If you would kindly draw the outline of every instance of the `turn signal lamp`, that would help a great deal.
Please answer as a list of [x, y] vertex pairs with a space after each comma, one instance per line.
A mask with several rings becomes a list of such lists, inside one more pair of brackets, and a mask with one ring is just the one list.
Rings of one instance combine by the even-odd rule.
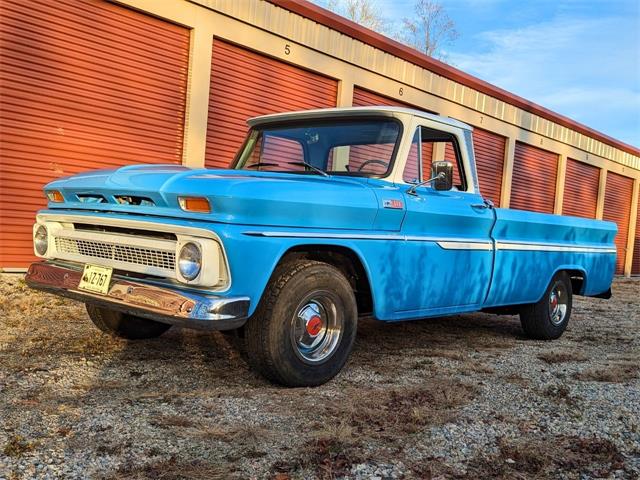
[[64, 202], [64, 198], [61, 193], [60, 191], [56, 190], [46, 191], [46, 195], [49, 201], [57, 203], [61, 203]]
[[210, 213], [211, 211], [210, 205], [208, 199], [203, 197], [178, 197], [179, 204], [181, 209], [185, 211], [191, 212], [204, 213]]

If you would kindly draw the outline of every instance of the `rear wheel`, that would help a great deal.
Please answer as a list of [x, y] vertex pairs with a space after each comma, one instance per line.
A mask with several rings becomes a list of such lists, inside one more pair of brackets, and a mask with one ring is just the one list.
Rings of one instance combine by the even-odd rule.
[[135, 316], [89, 304], [86, 304], [86, 310], [94, 325], [104, 332], [117, 337], [133, 340], [154, 338], [158, 337], [171, 328], [171, 325], [140, 317]]
[[250, 318], [245, 327], [245, 336], [248, 360], [251, 366], [272, 382], [294, 387], [321, 385], [328, 381], [340, 371], [348, 359], [356, 335], [357, 309], [354, 293], [348, 281], [340, 271], [332, 266], [321, 262], [305, 260], [295, 260], [278, 267], [254, 315]]
[[559, 272], [553, 278], [544, 295], [537, 303], [524, 306], [521, 310], [520, 314], [521, 324], [526, 334], [531, 338], [547, 340], [559, 338], [566, 329], [570, 318], [572, 307], [572, 287], [570, 278], [566, 272]]

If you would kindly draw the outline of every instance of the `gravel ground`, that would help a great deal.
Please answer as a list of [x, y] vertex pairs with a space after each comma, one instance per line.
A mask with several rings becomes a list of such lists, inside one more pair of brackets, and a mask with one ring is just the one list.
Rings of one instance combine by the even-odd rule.
[[326, 478], [640, 478], [640, 279], [615, 281], [613, 300], [576, 298], [570, 328], [560, 340], [549, 342], [525, 340], [516, 317], [475, 314], [389, 325], [367, 319], [360, 323], [354, 354], [342, 374], [325, 386], [313, 389], [283, 389], [270, 385], [249, 370], [242, 356], [222, 334], [172, 329], [159, 339], [131, 343], [105, 336], [92, 326], [82, 305], [29, 290], [19, 275], [0, 276], [0, 478], [103, 478], [107, 479]]

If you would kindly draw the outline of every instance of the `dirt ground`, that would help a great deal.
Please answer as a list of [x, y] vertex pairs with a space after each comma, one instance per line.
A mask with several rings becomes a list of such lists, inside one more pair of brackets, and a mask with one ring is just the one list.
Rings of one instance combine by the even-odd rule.
[[344, 371], [327, 385], [313, 389], [283, 389], [269, 384], [250, 371], [242, 357], [223, 334], [173, 329], [157, 340], [128, 342], [106, 336], [93, 327], [81, 304], [28, 290], [20, 275], [2, 274], [0, 278], [0, 478], [208, 479], [225, 478], [423, 478], [640, 478], [640, 280], [616, 280], [612, 300], [576, 298], [570, 328], [560, 340], [549, 342], [524, 339], [517, 317], [474, 314], [388, 325], [368, 319], [361, 322], [354, 352]]

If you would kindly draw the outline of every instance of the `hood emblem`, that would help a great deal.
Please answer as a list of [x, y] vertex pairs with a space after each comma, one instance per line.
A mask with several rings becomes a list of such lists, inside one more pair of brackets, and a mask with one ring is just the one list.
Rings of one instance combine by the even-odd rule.
[[383, 206], [384, 208], [393, 209], [403, 209], [404, 207], [404, 203], [402, 200], [392, 199], [384, 199], [383, 202]]

